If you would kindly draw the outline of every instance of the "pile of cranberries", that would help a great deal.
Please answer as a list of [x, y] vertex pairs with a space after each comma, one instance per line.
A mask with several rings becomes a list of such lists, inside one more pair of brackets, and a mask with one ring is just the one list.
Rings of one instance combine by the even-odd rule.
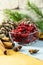
[[28, 43], [33, 41], [36, 40], [37, 36], [37, 32], [35, 31], [37, 31], [37, 27], [32, 23], [26, 24], [28, 23], [22, 22], [21, 22], [16, 29], [11, 31], [11, 36], [12, 34], [13, 41], [19, 42]]

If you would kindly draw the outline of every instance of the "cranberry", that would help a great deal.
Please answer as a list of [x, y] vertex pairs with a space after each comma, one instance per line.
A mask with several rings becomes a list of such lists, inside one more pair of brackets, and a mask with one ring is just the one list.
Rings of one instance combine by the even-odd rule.
[[[15, 34], [11, 34], [14, 36], [14, 41], [18, 42], [22, 42], [22, 41], [26, 43], [29, 43], [30, 42], [29, 38], [28, 40], [29, 34], [34, 33], [32, 32], [36, 31], [36, 26], [33, 24], [27, 24], [23, 22], [21, 22], [15, 30], [13, 30], [11, 31]], [[36, 35], [33, 35], [31, 42], [32, 41], [36, 39], [36, 37], [33, 37]]]

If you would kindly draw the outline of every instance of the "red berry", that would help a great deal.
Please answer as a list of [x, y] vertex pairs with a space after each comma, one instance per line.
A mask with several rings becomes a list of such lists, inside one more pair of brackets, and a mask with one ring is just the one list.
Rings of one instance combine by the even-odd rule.
[[21, 34], [21, 37], [25, 38], [29, 35], [27, 33], [25, 34]]
[[19, 41], [15, 38], [12, 39], [17, 42]]
[[25, 43], [29, 43], [30, 41], [28, 38], [26, 41], [25, 39]]
[[19, 30], [18, 28], [18, 32], [21, 32], [22, 31], [21, 27]]

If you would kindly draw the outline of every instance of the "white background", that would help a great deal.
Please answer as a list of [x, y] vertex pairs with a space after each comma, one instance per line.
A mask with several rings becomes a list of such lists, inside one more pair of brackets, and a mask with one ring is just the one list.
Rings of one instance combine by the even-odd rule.
[[[18, 6], [18, 0], [0, 0], [0, 21], [1, 23], [4, 17], [3, 15], [3, 11], [2, 10], [7, 8], [10, 9], [14, 8]], [[29, 0], [34, 3], [43, 11], [43, 0]], [[22, 9], [23, 9], [27, 6], [26, 5], [27, 0], [19, 0], [19, 7]], [[25, 12], [25, 10], [20, 10], [24, 12]]]

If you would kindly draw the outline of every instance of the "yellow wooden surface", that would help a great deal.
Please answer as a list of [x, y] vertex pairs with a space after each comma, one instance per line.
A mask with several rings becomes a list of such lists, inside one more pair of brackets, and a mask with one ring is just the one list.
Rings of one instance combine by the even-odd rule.
[[[23, 54], [22, 54], [19, 52], [15, 52], [12, 50], [8, 50], [7, 55], [7, 56], [3, 54], [3, 53], [0, 49], [0, 65], [43, 65], [43, 61], [39, 60], [36, 59], [30, 56]], [[1, 54], [2, 54], [2, 55], [1, 56]]]

